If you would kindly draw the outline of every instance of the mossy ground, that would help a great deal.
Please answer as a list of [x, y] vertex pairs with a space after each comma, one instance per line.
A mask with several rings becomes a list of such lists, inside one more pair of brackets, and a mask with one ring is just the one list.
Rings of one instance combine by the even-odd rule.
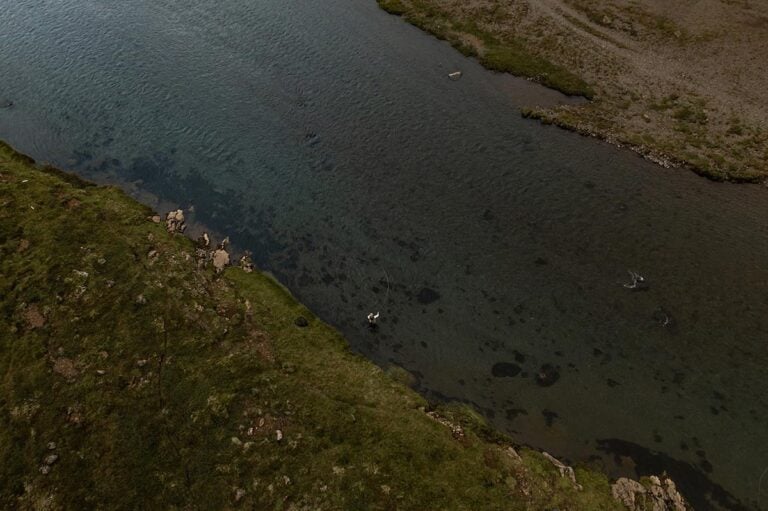
[[[440, 415], [465, 428], [463, 438], [424, 412], [430, 407], [420, 396], [377, 367], [351, 352], [340, 334], [316, 318], [269, 276], [230, 268], [222, 275], [196, 268], [192, 242], [151, 221], [152, 212], [112, 187], [95, 187], [53, 169], [38, 169], [5, 145], [0, 146], [0, 440], [0, 509], [483, 509], [616, 509], [605, 475], [577, 468], [580, 491], [537, 452], [523, 448], [520, 459], [510, 454], [507, 442], [467, 409], [444, 407]], [[303, 329], [294, 322], [299, 315], [310, 320]], [[53, 452], [59, 458], [49, 466], [44, 459]]]

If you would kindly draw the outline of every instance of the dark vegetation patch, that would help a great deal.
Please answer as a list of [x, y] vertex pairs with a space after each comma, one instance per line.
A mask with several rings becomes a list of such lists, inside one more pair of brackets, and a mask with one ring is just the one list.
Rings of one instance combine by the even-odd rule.
[[521, 371], [521, 367], [514, 363], [504, 362], [500, 362], [492, 365], [492, 375], [495, 377], [513, 377], [518, 375]]
[[430, 288], [424, 287], [418, 292], [417, 297], [418, 302], [422, 304], [430, 304], [436, 301], [440, 298], [440, 294], [436, 291]]

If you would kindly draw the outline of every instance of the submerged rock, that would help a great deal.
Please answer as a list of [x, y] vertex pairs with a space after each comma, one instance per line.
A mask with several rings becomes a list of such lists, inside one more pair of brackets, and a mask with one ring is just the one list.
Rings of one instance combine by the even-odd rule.
[[303, 327], [307, 327], [309, 324], [308, 320], [302, 316], [300, 316], [296, 318], [294, 322], [296, 326], [303, 328]]
[[536, 375], [536, 381], [540, 386], [545, 387], [551, 386], [559, 380], [560, 376], [558, 368], [550, 364], [544, 364], [540, 369]]

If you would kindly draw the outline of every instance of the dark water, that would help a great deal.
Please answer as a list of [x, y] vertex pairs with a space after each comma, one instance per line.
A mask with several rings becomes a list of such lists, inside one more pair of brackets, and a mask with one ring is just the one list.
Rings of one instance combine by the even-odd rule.
[[[712, 183], [686, 172], [660, 169], [625, 151], [520, 118], [517, 106], [565, 100], [524, 81], [487, 73], [442, 43], [377, 10], [374, 0], [283, 1], [58, 0], [5, 2], [0, 11], [0, 96], [15, 103], [0, 112], [0, 136], [25, 152], [96, 179], [125, 182], [136, 196], [194, 207], [196, 219], [230, 235], [325, 319], [340, 327], [356, 349], [381, 364], [397, 363], [416, 373], [422, 392], [470, 402], [519, 439], [575, 461], [599, 456], [615, 474], [668, 469], [702, 510], [710, 505], [768, 509], [768, 464], [768, 190]], [[381, 330], [372, 335], [363, 326], [368, 310], [382, 310]], [[644, 275], [647, 288], [627, 290], [628, 269]], [[464, 70], [461, 81], [448, 81], [447, 72]]]

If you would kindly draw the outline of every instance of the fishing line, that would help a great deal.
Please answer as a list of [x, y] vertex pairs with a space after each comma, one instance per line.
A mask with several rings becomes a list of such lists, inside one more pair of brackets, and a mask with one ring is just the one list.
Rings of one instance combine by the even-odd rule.
[[383, 306], [380, 308], [384, 308], [388, 303], [389, 296], [390, 292], [390, 280], [388, 274], [386, 270], [384, 270], [384, 274], [386, 279], [387, 287]]
[[757, 504], [758, 510], [760, 507], [761, 495], [762, 482], [764, 477], [768, 472], [768, 467], [766, 467], [759, 479], [758, 487], [757, 492]]

